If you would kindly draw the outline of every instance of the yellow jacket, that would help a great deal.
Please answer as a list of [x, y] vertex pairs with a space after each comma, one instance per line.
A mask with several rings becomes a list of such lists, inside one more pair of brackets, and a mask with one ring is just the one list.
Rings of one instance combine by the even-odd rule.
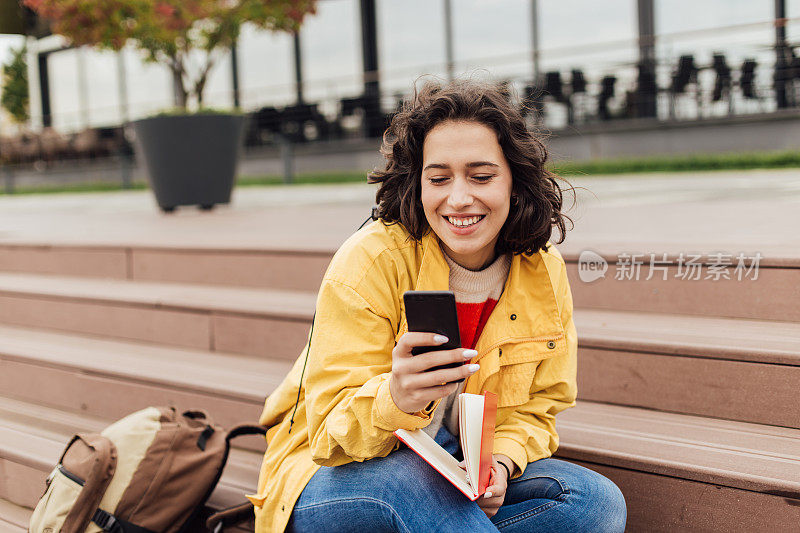
[[[312, 341], [293, 426], [289, 429], [308, 344], [281, 385], [267, 399], [260, 422], [270, 427], [267, 436], [268, 447], [261, 468], [256, 495], [247, 496], [256, 506], [256, 533], [284, 531], [297, 498], [320, 465], [333, 466], [387, 455], [400, 446], [392, 432], [400, 427], [411, 431], [429, 425], [433, 414], [407, 414], [396, 407], [390, 395], [391, 353], [397, 339], [407, 331], [402, 294], [407, 290], [448, 290], [449, 268], [441, 252], [437, 236], [429, 231], [418, 244], [400, 224], [387, 225], [378, 219], [352, 235], [335, 254], [325, 274], [318, 295]], [[505, 287], [475, 346], [481, 369], [466, 380], [465, 393], [481, 393], [487, 389], [499, 395], [494, 452], [509, 456], [522, 472], [528, 463], [553, 455], [559, 444], [554, 415], [575, 404], [577, 339], [572, 317], [572, 298], [563, 259], [551, 244], [548, 251], [529, 255], [514, 255]]]

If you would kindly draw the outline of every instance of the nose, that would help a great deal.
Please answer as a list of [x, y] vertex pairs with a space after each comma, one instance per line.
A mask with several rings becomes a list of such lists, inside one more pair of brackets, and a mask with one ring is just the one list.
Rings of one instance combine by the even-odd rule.
[[457, 210], [468, 206], [473, 203], [473, 196], [470, 185], [466, 179], [458, 178], [453, 180], [453, 184], [448, 196], [448, 204], [452, 209]]

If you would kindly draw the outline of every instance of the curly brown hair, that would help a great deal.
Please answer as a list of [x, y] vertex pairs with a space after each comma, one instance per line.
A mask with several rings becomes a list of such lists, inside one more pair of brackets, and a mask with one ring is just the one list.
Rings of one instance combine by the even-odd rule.
[[496, 247], [496, 253], [535, 254], [541, 249], [545, 251], [554, 226], [558, 227], [560, 236], [557, 244], [563, 242], [565, 234], [565, 220], [573, 221], [561, 212], [563, 194], [556, 175], [546, 169], [547, 149], [527, 127], [520, 111], [510, 104], [507, 86], [471, 80], [457, 80], [452, 82], [426, 81], [393, 117], [383, 136], [381, 151], [386, 160], [385, 170], [375, 170], [368, 175], [368, 184], [380, 183], [376, 194], [377, 214], [386, 224], [401, 223], [415, 240], [419, 240], [430, 230], [421, 201], [421, 179], [424, 141], [427, 134], [438, 124], [445, 121], [470, 121], [483, 124], [493, 129], [512, 172], [512, 194], [518, 201], [512, 204], [507, 219], [500, 232]]

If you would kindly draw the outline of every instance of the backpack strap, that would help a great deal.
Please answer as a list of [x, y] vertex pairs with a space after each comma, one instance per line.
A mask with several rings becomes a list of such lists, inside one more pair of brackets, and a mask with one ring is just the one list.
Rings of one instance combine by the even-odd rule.
[[92, 521], [105, 532], [114, 533], [156, 533], [151, 530], [117, 518], [112, 514], [98, 508], [93, 515]]
[[242, 424], [231, 429], [228, 433], [226, 437], [226, 441], [230, 442], [231, 440], [240, 436], [247, 435], [261, 435], [266, 436], [267, 430], [266, 426]]
[[[214, 533], [220, 533], [224, 527], [239, 524], [252, 517], [253, 513], [253, 505], [249, 502], [245, 502], [236, 506], [227, 508], [210, 515], [206, 522], [206, 527]], [[265, 426], [246, 424], [242, 424], [231, 429], [226, 436], [227, 449], [229, 450], [230, 446], [230, 441], [240, 436], [253, 435], [259, 435], [266, 436], [267, 429]]]
[[[248, 424], [242, 424], [231, 429], [226, 435], [226, 445], [224, 455], [218, 472], [214, 480], [211, 484], [208, 491], [197, 507], [194, 514], [184, 526], [185, 527], [191, 526], [194, 520], [204, 508], [206, 503], [219, 481], [228, 459], [230, 448], [230, 441], [240, 436], [251, 435], [259, 435], [266, 436], [267, 428], [264, 426]], [[188, 533], [189, 530], [182, 528], [178, 533]]]
[[81, 533], [91, 521], [93, 509], [97, 508], [116, 471], [117, 459], [117, 448], [111, 440], [99, 433], [82, 433], [74, 435], [66, 447], [59, 460], [59, 468], [69, 457], [81, 464], [81, 455], [91, 462], [91, 472], [80, 474], [86, 478], [78, 481], [82, 488], [65, 518], [61, 531], [65, 533]]

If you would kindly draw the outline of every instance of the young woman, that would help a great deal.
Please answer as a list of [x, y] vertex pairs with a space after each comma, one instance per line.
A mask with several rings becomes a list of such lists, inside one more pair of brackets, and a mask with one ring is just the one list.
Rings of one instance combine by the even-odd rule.
[[[625, 500], [614, 483], [591, 470], [551, 457], [559, 445], [554, 416], [575, 403], [577, 342], [570, 289], [562, 257], [549, 241], [553, 225], [565, 234], [561, 188], [544, 166], [547, 151], [526, 127], [522, 117], [497, 87], [474, 82], [427, 83], [392, 121], [384, 137], [385, 170], [373, 172], [368, 181], [380, 184], [377, 197], [379, 219], [356, 232], [337, 251], [322, 281], [309, 343], [282, 384], [268, 398], [260, 422], [270, 427], [256, 495], [250, 497], [256, 507], [256, 532], [385, 531], [419, 532], [536, 531], [624, 531], [626, 520]], [[492, 476], [487, 494], [473, 503], [393, 436], [395, 429], [424, 430], [459, 460], [457, 396], [460, 392], [479, 393], [488, 390], [498, 395]], [[456, 296], [462, 348], [411, 356], [413, 346], [436, 346], [446, 340], [432, 334], [407, 331], [402, 294], [408, 290], [452, 290]], [[464, 363], [456, 368], [429, 371], [432, 367], [454, 362]]]

